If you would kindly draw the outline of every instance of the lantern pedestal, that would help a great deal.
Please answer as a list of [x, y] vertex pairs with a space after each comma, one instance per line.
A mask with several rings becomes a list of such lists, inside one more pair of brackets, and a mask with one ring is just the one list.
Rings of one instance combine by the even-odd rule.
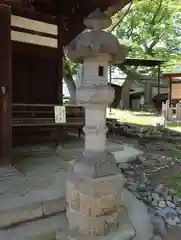
[[[67, 182], [66, 192], [67, 206], [67, 216], [69, 224], [69, 230], [68, 239], [74, 240], [83, 239], [120, 239], [120, 233], [124, 235], [124, 232], [120, 223], [121, 215], [121, 194], [124, 184], [124, 180], [122, 175], [116, 164], [116, 160], [113, 154], [107, 151], [106, 146], [106, 135], [107, 131], [106, 122], [106, 107], [114, 100], [114, 90], [108, 84], [108, 68], [110, 63], [124, 61], [127, 51], [125, 47], [120, 45], [117, 39], [109, 33], [101, 30], [110, 26], [111, 20], [103, 13], [96, 11], [87, 18], [84, 22], [85, 26], [93, 30], [83, 33], [68, 46], [67, 56], [73, 59], [83, 63], [83, 80], [77, 90], [77, 102], [85, 108], [85, 125], [83, 129], [85, 136], [85, 146], [84, 150], [76, 159], [70, 170]], [[109, 238], [110, 234], [114, 234], [114, 237]], [[131, 239], [121, 237], [122, 240]]]

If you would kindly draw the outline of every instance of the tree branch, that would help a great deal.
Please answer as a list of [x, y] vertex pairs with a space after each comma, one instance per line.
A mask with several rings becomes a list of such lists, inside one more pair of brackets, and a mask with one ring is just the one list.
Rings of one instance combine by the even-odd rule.
[[154, 49], [153, 48], [158, 42], [160, 38], [157, 38], [154, 40], [153, 41], [149, 47], [148, 49], [150, 50]]
[[134, 16], [132, 16], [131, 23], [131, 27], [129, 31], [128, 32], [128, 39], [130, 39], [133, 33], [134, 27]]
[[150, 46], [146, 49], [145, 53], [153, 57], [154, 56], [153, 51], [154, 46], [157, 44], [160, 38], [156, 38], [155, 41], [154, 39]]
[[[156, 23], [156, 18], [158, 15], [160, 11], [162, 6], [163, 0], [160, 0], [157, 10], [155, 13], [151, 22], [151, 24], [153, 27]], [[153, 32], [150, 31], [152, 36], [156, 35], [155, 34], [155, 30], [151, 31]]]
[[116, 24], [112, 26], [112, 28], [107, 32], [111, 32], [110, 33], [115, 30], [115, 29], [126, 16], [129, 12], [132, 6], [132, 1], [129, 5], [129, 6], [126, 11], [123, 15], [116, 23]]
[[145, 47], [145, 52], [149, 51], [148, 50], [148, 47], [145, 40], [142, 41], [142, 42], [144, 49]]
[[144, 49], [146, 49], [146, 54], [151, 55], [149, 56], [153, 56], [153, 52], [152, 54], [153, 49], [155, 46], [159, 41], [165, 34], [164, 32], [163, 34], [158, 37], [155, 37], [155, 40], [154, 38], [150, 46]]
[[135, 78], [136, 79], [134, 80], [139, 79], [139, 73], [138, 75], [135, 68], [134, 71], [130, 69], [123, 64], [118, 64], [117, 67], [121, 70], [127, 75], [131, 78]]
[[164, 0], [160, 0], [158, 8], [153, 17], [152, 21], [152, 25], [155, 25], [156, 18], [158, 15], [161, 9], [161, 8], [163, 1]]

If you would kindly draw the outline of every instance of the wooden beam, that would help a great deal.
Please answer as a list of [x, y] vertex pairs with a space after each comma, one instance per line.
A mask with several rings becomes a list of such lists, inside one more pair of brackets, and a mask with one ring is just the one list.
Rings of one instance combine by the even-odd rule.
[[181, 77], [181, 73], [166, 73], [162, 74], [163, 79], [164, 78], [168, 78], [167, 77], [169, 78], [170, 76], [172, 78]]
[[57, 36], [52, 34], [46, 33], [41, 32], [29, 29], [27, 29], [15, 26], [11, 26], [11, 30], [19, 32], [24, 33], [35, 35], [39, 35], [38, 36], [50, 38], [57, 39]]
[[65, 26], [64, 33], [65, 31], [63, 42], [64, 40], [63, 45], [65, 46], [71, 42], [77, 35], [85, 29], [85, 27], [83, 23], [84, 19], [85, 18], [92, 12], [95, 10], [96, 6], [96, 5], [91, 3], [91, 5], [88, 4], [84, 2], [76, 9], [76, 11], [69, 16]]
[[47, 14], [38, 12], [31, 10], [25, 10], [16, 8], [12, 8], [12, 14], [18, 16], [34, 20], [39, 21], [46, 23], [52, 24], [56, 24], [56, 17], [51, 15], [52, 14]]
[[11, 162], [12, 139], [12, 80], [11, 73], [12, 75], [11, 64], [11, 9], [9, 6], [0, 4], [0, 30], [1, 34], [0, 41], [0, 165], [7, 165]]
[[57, 59], [59, 58], [59, 54], [57, 50], [57, 48], [51, 48], [46, 46], [42, 46], [33, 44], [25, 43], [14, 41], [12, 41], [12, 53], [23, 54], [25, 54], [33, 56], [41, 56], [47, 58]]

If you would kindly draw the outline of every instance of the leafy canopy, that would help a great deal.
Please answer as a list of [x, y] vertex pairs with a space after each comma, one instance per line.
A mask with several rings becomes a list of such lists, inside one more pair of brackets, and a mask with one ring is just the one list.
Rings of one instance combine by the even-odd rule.
[[156, 59], [164, 60], [165, 62], [162, 68], [163, 71], [173, 71], [177, 65], [181, 64], [181, 7], [180, 0], [133, 0], [133, 3], [131, 7], [128, 12], [121, 21], [116, 28], [116, 33], [117, 37], [130, 46], [129, 57], [137, 58]]

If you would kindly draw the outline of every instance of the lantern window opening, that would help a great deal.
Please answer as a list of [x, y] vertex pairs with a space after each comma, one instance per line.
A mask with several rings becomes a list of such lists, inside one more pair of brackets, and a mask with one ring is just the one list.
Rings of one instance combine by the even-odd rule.
[[103, 77], [104, 75], [104, 66], [98, 66], [98, 76]]

